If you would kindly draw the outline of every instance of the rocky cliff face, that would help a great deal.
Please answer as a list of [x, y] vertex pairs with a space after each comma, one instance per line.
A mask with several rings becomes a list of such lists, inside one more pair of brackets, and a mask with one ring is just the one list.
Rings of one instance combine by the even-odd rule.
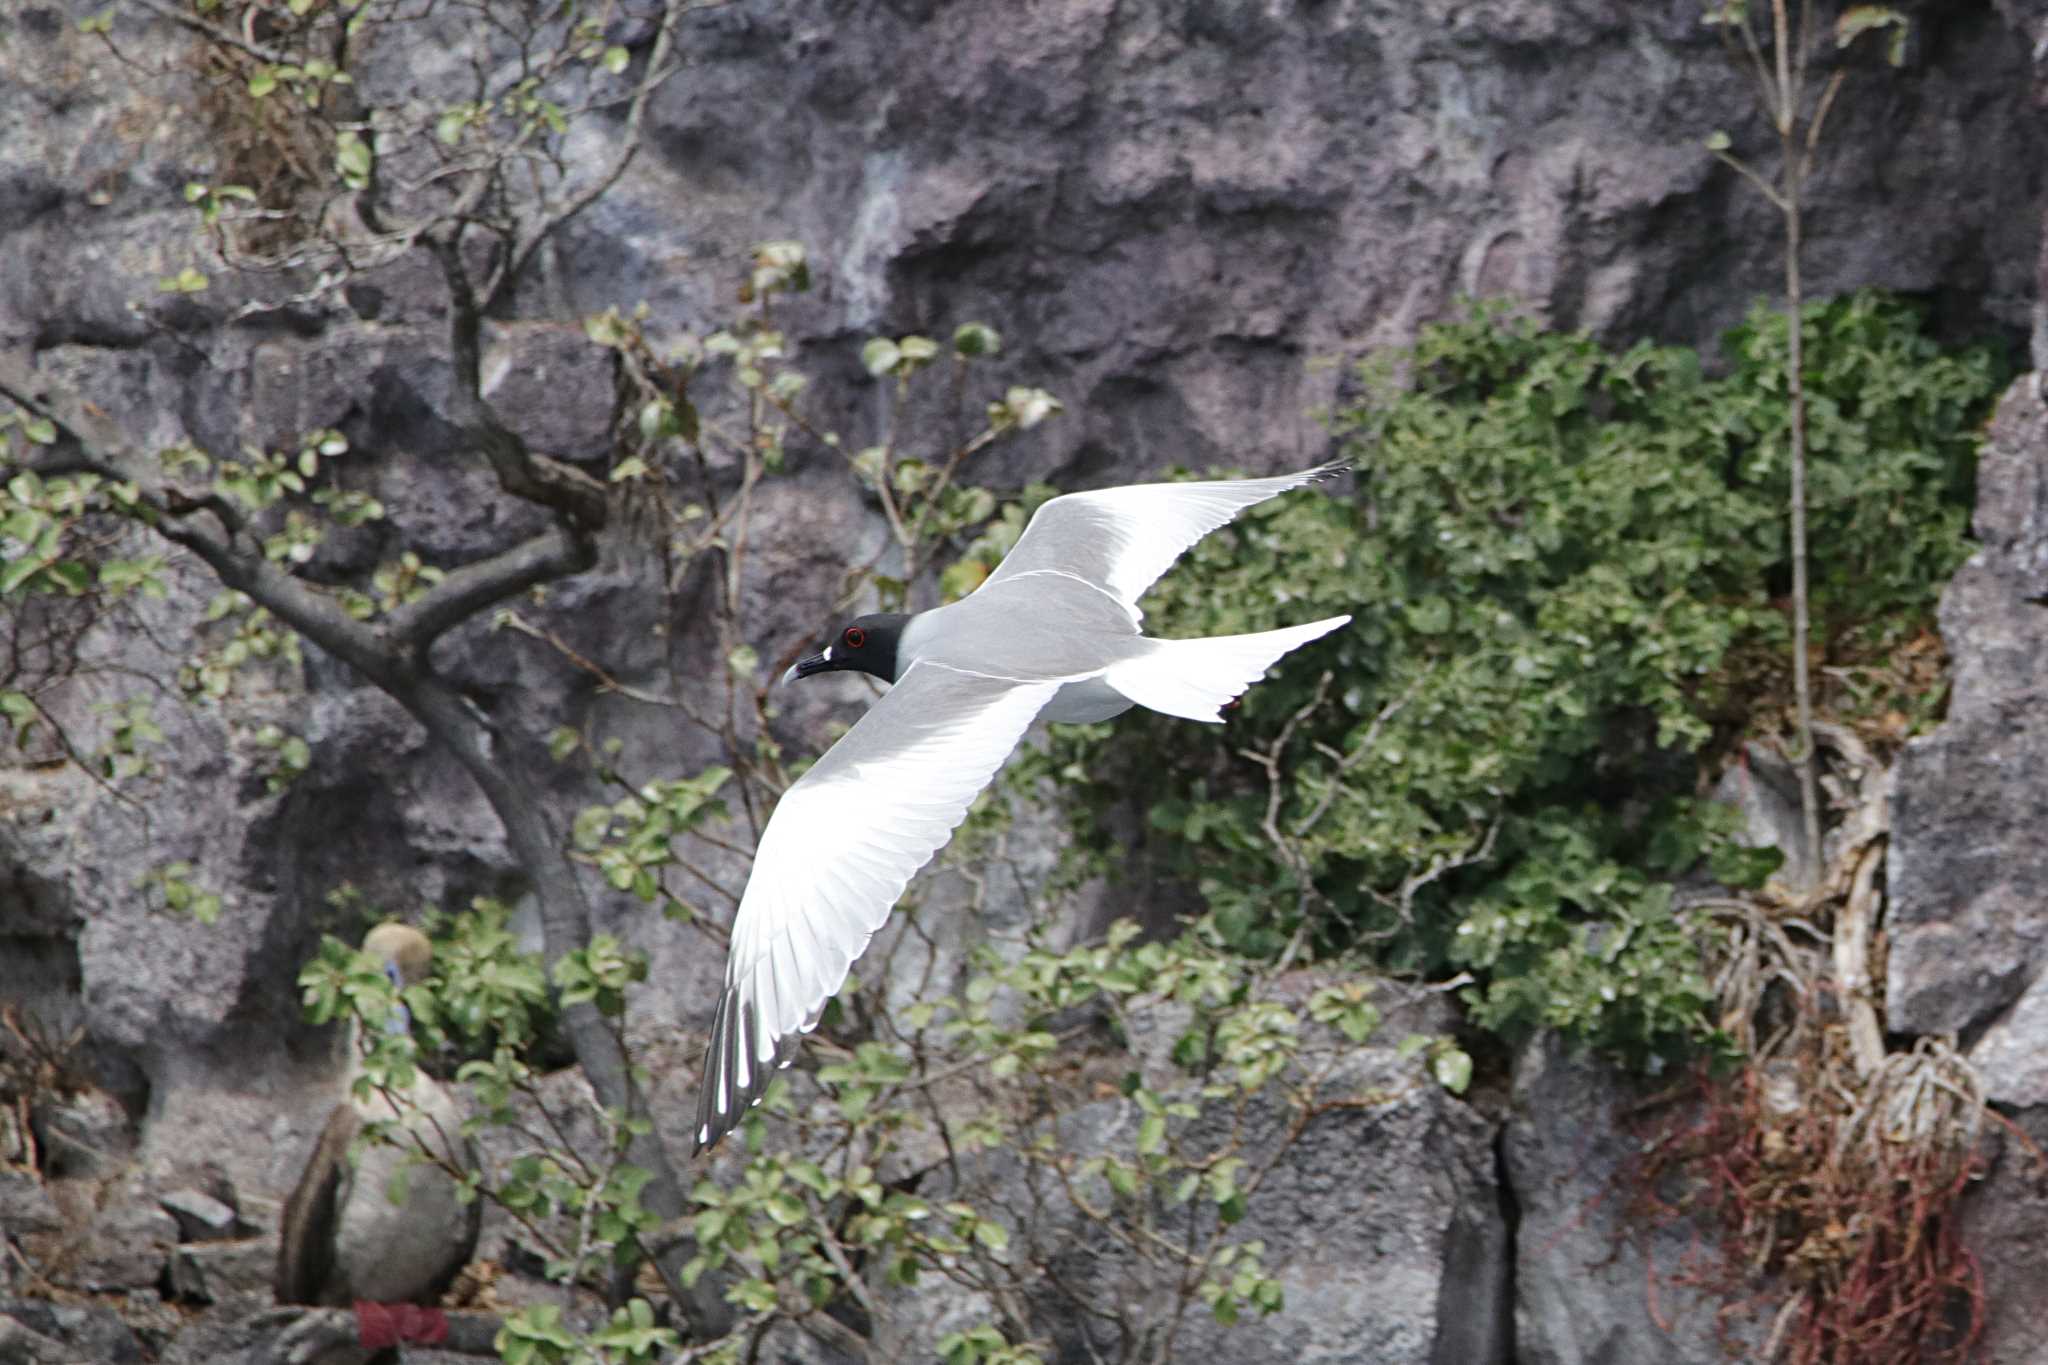
[[[1343, 372], [1312, 363], [1403, 338], [1465, 294], [1513, 294], [1553, 323], [1704, 345], [1777, 281], [1775, 215], [1699, 146], [1718, 127], [1762, 151], [1750, 88], [1686, 0], [1390, 0], [830, 4], [745, 0], [695, 16], [684, 38], [691, 63], [650, 111], [644, 157], [569, 232], [491, 335], [492, 396], [536, 446], [575, 460], [603, 449], [612, 413], [609, 365], [560, 320], [645, 300], [664, 328], [710, 326], [751, 243], [786, 236], [808, 243], [822, 283], [787, 319], [838, 425], [858, 435], [877, 420], [854, 359], [861, 338], [989, 320], [1009, 339], [1005, 374], [1058, 392], [1070, 416], [1007, 450], [985, 476], [1089, 484], [1147, 477], [1170, 465], [1302, 466], [1327, 445], [1310, 412], [1338, 392]], [[240, 1191], [240, 1231], [261, 1230], [311, 1141], [329, 1043], [300, 1026], [292, 976], [332, 917], [323, 896], [344, 877], [392, 910], [520, 890], [501, 830], [465, 779], [390, 702], [314, 652], [223, 715], [164, 706], [154, 772], [115, 795], [43, 752], [0, 776], [0, 998], [82, 1026], [126, 1111], [79, 1118], [96, 1207], [62, 1209], [31, 1179], [0, 1171], [0, 1230], [69, 1241], [72, 1283], [149, 1297], [188, 1230], [154, 1201], [177, 1190]], [[228, 321], [234, 287], [168, 300], [155, 284], [199, 257], [181, 186], [220, 170], [194, 96], [187, 37], [138, 9], [119, 12], [122, 61], [75, 25], [95, 3], [18, 0], [0, 20], [0, 347], [89, 392], [133, 441], [276, 442], [314, 425], [344, 428], [423, 555], [449, 564], [481, 556], [521, 531], [437, 411], [448, 384], [440, 298], [420, 275], [396, 267], [329, 312]], [[1506, 1116], [1434, 1098], [1385, 1133], [1349, 1130], [1303, 1148], [1272, 1240], [1308, 1239], [1347, 1264], [1358, 1294], [1332, 1291], [1304, 1258], [1288, 1353], [1304, 1360], [1704, 1360], [1710, 1331], [1665, 1331], [1603, 1202], [1617, 1082], [1539, 1051], [1522, 1061]], [[2041, 509], [2048, 416], [2025, 385], [2002, 406], [1980, 481], [1979, 553], [1949, 591], [1942, 623], [1958, 662], [1952, 720], [1902, 760], [1891, 881], [1890, 1027], [1962, 1034], [2003, 1102], [2034, 1115], [2048, 1103], [2038, 825], [2045, 737], [2037, 714], [2048, 526]], [[1857, 71], [1832, 118], [1809, 221], [1808, 288], [1819, 294], [1872, 284], [1925, 295], [1950, 329], [2025, 331], [2036, 309], [2043, 156], [2036, 5], [1922, 5], [1905, 69]], [[880, 543], [879, 518], [826, 456], [767, 492], [750, 610], [777, 642], [814, 630], [846, 561]], [[590, 721], [626, 741], [646, 772], [705, 762], [666, 718], [601, 695], [550, 651], [476, 630], [448, 640], [437, 657], [519, 735]], [[615, 551], [534, 614], [627, 681], [720, 665], [657, 607], [644, 562]], [[107, 724], [93, 706], [174, 672], [212, 588], [194, 566], [176, 564], [170, 598], [82, 628], [74, 645], [89, 667], [61, 704], [85, 733]], [[619, 902], [608, 922], [651, 951], [663, 989], [638, 1005], [643, 1031], [698, 1027], [717, 967], [694, 941]], [[217, 926], [163, 913], [137, 882], [170, 859], [189, 861], [224, 899]], [[271, 758], [235, 736], [287, 717], [314, 747], [311, 773], [279, 794], [265, 787]], [[118, 1322], [45, 1312], [20, 1323], [100, 1359], [140, 1358]], [[1981, 1215], [2005, 1247], [2042, 1237], [2048, 1215], [2014, 1197]], [[2034, 1359], [2031, 1309], [1999, 1307], [1989, 1358]], [[850, 689], [792, 712], [788, 734], [810, 742], [859, 695]], [[568, 775], [553, 795], [565, 815], [593, 792]], [[1354, 1198], [1356, 1221], [1326, 1228], [1331, 1191]], [[367, 541], [337, 551], [368, 565], [383, 547]]]

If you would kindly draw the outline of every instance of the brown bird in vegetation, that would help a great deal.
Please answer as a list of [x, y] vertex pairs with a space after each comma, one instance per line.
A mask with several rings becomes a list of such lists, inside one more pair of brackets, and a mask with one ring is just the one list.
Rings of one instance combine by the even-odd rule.
[[[454, 1099], [436, 1080], [419, 1071], [405, 1090], [375, 1090], [359, 1098], [353, 1088], [362, 1071], [362, 1052], [352, 1027], [347, 1098], [334, 1107], [285, 1209], [274, 1286], [278, 1303], [341, 1307], [364, 1301], [377, 1304], [436, 1303], [473, 1254], [479, 1234], [481, 1203], [459, 1201], [454, 1177], [417, 1156], [422, 1149], [457, 1167], [474, 1167], [474, 1151], [461, 1134], [462, 1115]], [[365, 936], [363, 950], [381, 959], [395, 989], [415, 984], [426, 976], [432, 946], [416, 928], [384, 923]], [[380, 1142], [363, 1145], [351, 1161], [350, 1148], [365, 1124], [391, 1123], [398, 1146]], [[402, 1031], [408, 1024], [402, 1007], [391, 1027]], [[392, 1199], [395, 1177], [403, 1198]]]

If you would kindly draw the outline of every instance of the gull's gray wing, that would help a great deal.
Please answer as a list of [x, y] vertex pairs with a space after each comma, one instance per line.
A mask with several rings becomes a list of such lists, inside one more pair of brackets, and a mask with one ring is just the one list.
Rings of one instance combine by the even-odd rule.
[[1290, 490], [1340, 473], [1350, 461], [1339, 460], [1299, 472], [1270, 478], [1133, 485], [1058, 496], [1041, 505], [1014, 548], [982, 586], [1034, 572], [1055, 572], [1077, 577], [1107, 591], [1138, 620], [1137, 600], [1189, 547], [1245, 509]]
[[724, 990], [717, 1008], [703, 1074], [696, 1139], [699, 1152], [731, 1130], [793, 1053], [798, 1036], [811, 1028], [913, 876], [949, 838], [1061, 680], [1023, 682], [967, 672], [926, 660], [918, 662], [782, 797], [762, 835], [733, 927]]

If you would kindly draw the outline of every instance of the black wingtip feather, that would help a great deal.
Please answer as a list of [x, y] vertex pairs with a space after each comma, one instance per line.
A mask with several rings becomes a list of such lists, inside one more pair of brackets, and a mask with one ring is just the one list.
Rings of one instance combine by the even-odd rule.
[[[776, 1071], [791, 1064], [801, 1043], [800, 1035], [777, 1040], [772, 1063], [759, 1063], [760, 1022], [756, 1011], [742, 1007], [736, 990], [728, 989], [722, 996], [713, 1021], [702, 1076], [693, 1157], [710, 1150], [740, 1123], [749, 1108], [762, 1099]], [[746, 1059], [744, 1084], [739, 1083], [742, 1057]], [[722, 1106], [718, 1098], [722, 1091], [730, 1100]]]
[[700, 1094], [693, 1157], [711, 1148], [735, 1125], [738, 1112], [743, 1112], [744, 1103], [722, 1106], [718, 1102], [719, 1094], [733, 1092], [732, 1079], [737, 1069], [736, 1044], [740, 1030], [735, 1027], [734, 1010], [737, 1004], [737, 993], [729, 988], [721, 996], [715, 1012], [700, 1081]]

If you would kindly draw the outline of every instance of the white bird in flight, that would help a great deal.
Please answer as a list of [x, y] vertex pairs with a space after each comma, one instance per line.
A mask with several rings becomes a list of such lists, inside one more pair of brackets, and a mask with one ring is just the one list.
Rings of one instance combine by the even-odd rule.
[[825, 650], [792, 666], [783, 681], [837, 669], [870, 673], [894, 685], [780, 800], [762, 836], [732, 930], [724, 989], [716, 1010], [702, 1078], [695, 1150], [702, 1152], [735, 1127], [819, 1017], [914, 875], [942, 847], [1035, 718], [1076, 723], [1104, 720], [1135, 706], [1209, 723], [1284, 654], [1349, 622], [1349, 615], [1253, 634], [1170, 641], [1142, 636], [1138, 599], [1189, 547], [1248, 507], [1345, 469], [1340, 460], [1297, 473], [1258, 479], [1135, 485], [1059, 496], [1042, 505], [1002, 564], [965, 599], [923, 613], [863, 615], [840, 629]]

